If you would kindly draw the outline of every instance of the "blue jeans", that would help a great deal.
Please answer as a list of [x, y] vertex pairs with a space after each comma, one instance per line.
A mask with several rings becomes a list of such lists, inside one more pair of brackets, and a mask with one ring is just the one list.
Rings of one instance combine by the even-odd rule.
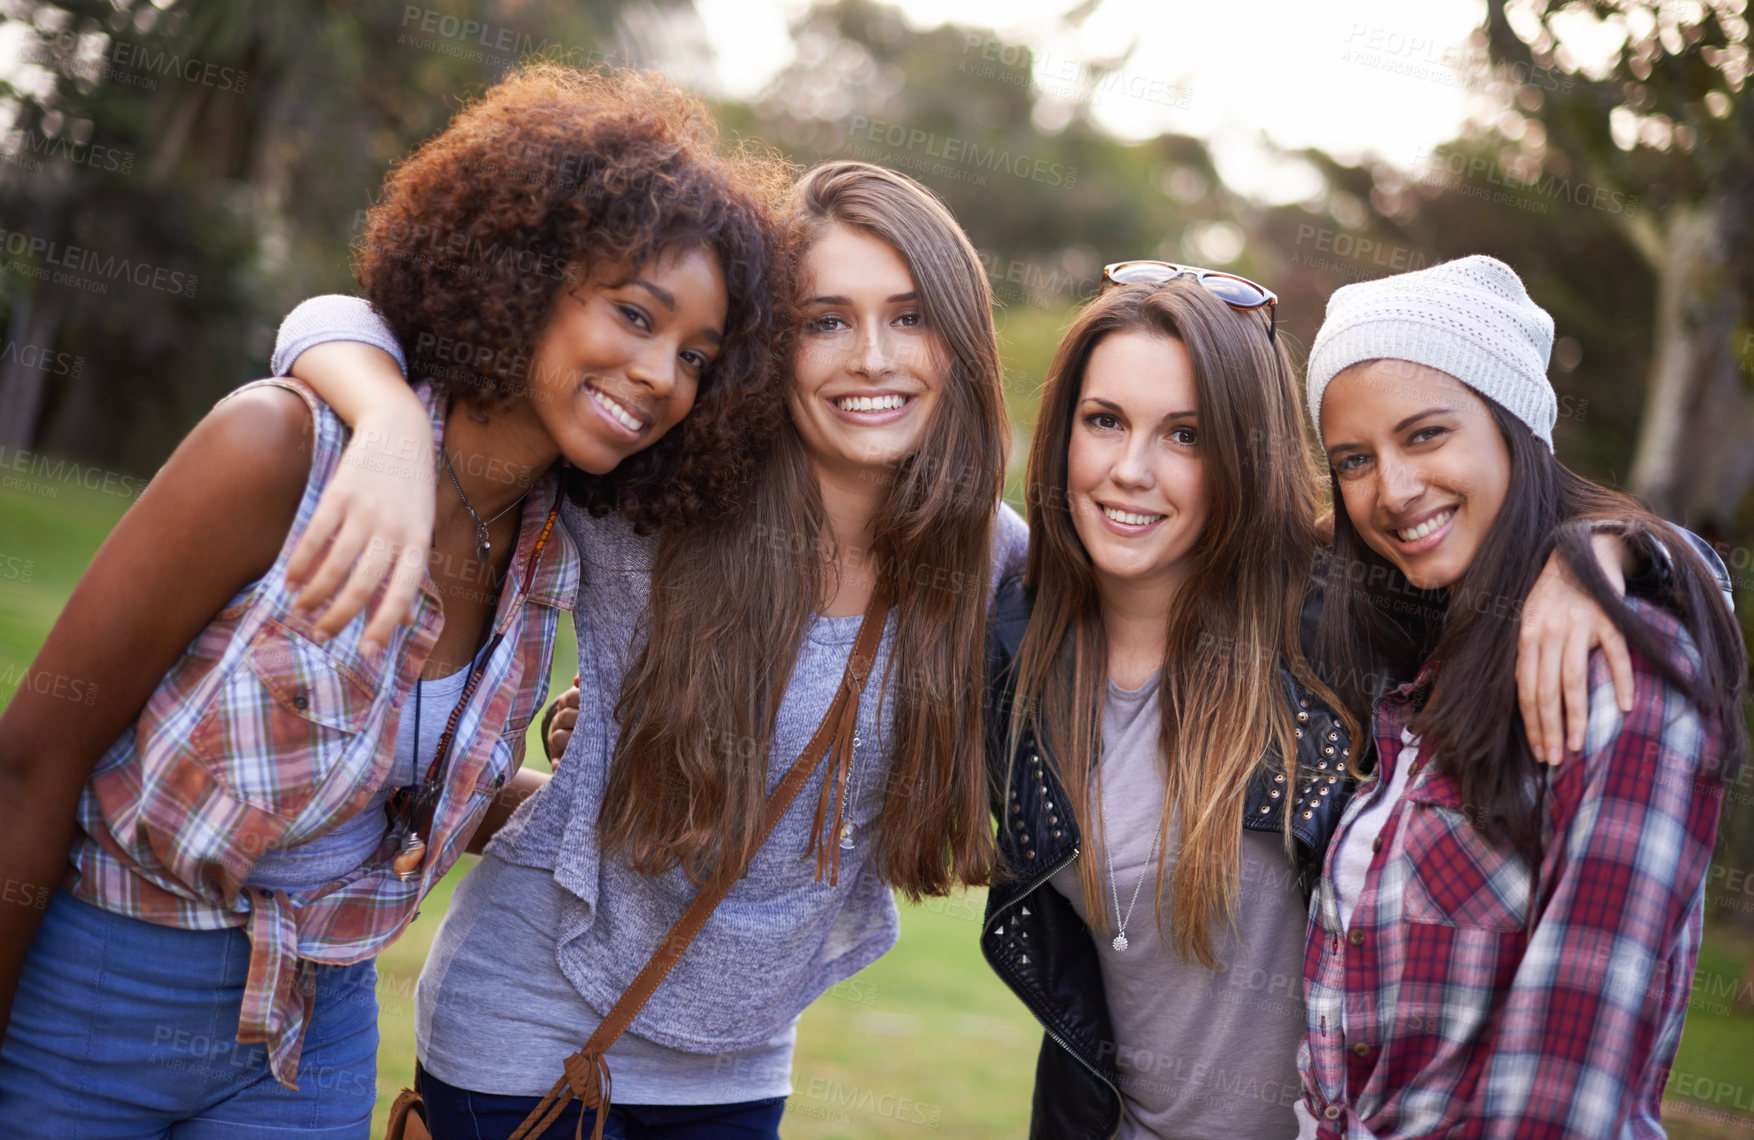
[[[648, 1106], [612, 1104], [604, 1130], [605, 1140], [777, 1140], [785, 1097], [731, 1104], [698, 1106]], [[506, 1140], [537, 1105], [541, 1098], [481, 1094], [454, 1087], [417, 1068], [416, 1086], [422, 1097], [433, 1140]], [[572, 1140], [583, 1116], [583, 1135], [590, 1136], [596, 1117], [574, 1099], [556, 1121], [535, 1140]]]
[[47, 909], [18, 986], [0, 1058], [0, 1131], [6, 1135], [81, 1140], [274, 1140], [296, 1137], [324, 1140], [366, 1140], [376, 1096], [377, 1003], [375, 963], [316, 968], [316, 997], [294, 1092], [280, 1085], [268, 1071], [265, 1045], [238, 1043], [237, 1025], [251, 945], [242, 930], [196, 931], [161, 926], [104, 911], [58, 891]]

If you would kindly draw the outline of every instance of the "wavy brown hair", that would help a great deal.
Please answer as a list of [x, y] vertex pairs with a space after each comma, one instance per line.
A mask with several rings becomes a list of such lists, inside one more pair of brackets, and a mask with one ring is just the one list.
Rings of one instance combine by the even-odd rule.
[[[1086, 900], [1104, 899], [1101, 860], [1088, 854], [1103, 850], [1100, 803], [1101, 724], [1107, 677], [1107, 649], [1095, 571], [1073, 523], [1068, 496], [1068, 452], [1086, 370], [1094, 348], [1108, 336], [1132, 331], [1182, 342], [1192, 361], [1198, 405], [1199, 448], [1211, 499], [1207, 527], [1186, 556], [1191, 562], [1171, 611], [1161, 678], [1159, 753], [1167, 784], [1156, 886], [1156, 923], [1164, 931], [1165, 895], [1170, 900], [1167, 938], [1183, 959], [1215, 969], [1214, 933], [1220, 922], [1233, 922], [1239, 880], [1242, 803], [1250, 779], [1270, 749], [1283, 760], [1288, 783], [1296, 778], [1295, 724], [1278, 667], [1284, 661], [1298, 680], [1337, 709], [1342, 705], [1313, 674], [1299, 647], [1299, 622], [1318, 539], [1315, 522], [1319, 487], [1290, 365], [1257, 314], [1237, 313], [1187, 277], [1159, 285], [1137, 284], [1104, 292], [1079, 314], [1057, 350], [1042, 395], [1026, 482], [1031, 538], [1025, 585], [1034, 589], [1034, 608], [1017, 657], [1018, 684], [1010, 731], [1014, 745], [1028, 726], [1048, 742], [1087, 841], [1078, 872]], [[1099, 935], [1109, 932], [1104, 906], [1086, 908]], [[1167, 833], [1172, 819], [1180, 824], [1180, 848], [1172, 862]], [[1292, 797], [1285, 797], [1285, 844], [1290, 855]]]
[[369, 216], [356, 256], [356, 278], [405, 348], [411, 378], [430, 380], [442, 394], [477, 398], [512, 398], [524, 392], [535, 346], [559, 297], [601, 264], [625, 266], [630, 273], [665, 253], [702, 246], [718, 254], [729, 300], [721, 352], [702, 378], [694, 407], [677, 428], [601, 477], [573, 471], [568, 493], [598, 514], [617, 508], [643, 531], [725, 509], [745, 487], [781, 416], [780, 394], [773, 382], [778, 195], [788, 176], [784, 165], [751, 149], [722, 154], [715, 125], [701, 103], [658, 74], [638, 71], [586, 71], [541, 62], [517, 69], [394, 168]]
[[[991, 594], [991, 541], [1009, 441], [990, 291], [977, 254], [942, 202], [913, 180], [883, 167], [834, 161], [809, 170], [793, 193], [787, 243], [795, 262], [831, 223], [858, 228], [892, 245], [908, 264], [927, 326], [937, 332], [945, 371], [942, 397], [916, 453], [879, 475], [887, 489], [871, 525], [879, 575], [893, 591], [894, 636], [880, 697], [894, 727], [875, 857], [887, 880], [913, 898], [987, 880], [994, 859], [981, 744], [985, 622]], [[776, 718], [807, 629], [829, 588], [831, 532], [801, 439], [788, 420], [744, 508], [685, 536], [666, 532], [655, 558], [648, 637], [628, 673], [618, 709], [622, 730], [600, 819], [603, 846], [649, 874], [679, 866], [702, 882], [752, 857]]]

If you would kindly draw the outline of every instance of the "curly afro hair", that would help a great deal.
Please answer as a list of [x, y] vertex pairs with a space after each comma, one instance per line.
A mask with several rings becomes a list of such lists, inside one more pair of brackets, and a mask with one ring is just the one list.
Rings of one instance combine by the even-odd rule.
[[774, 356], [777, 302], [790, 291], [778, 251], [778, 204], [789, 182], [789, 167], [751, 148], [721, 153], [716, 126], [701, 103], [658, 74], [633, 70], [587, 71], [540, 62], [514, 71], [391, 170], [356, 253], [356, 276], [366, 296], [393, 328], [407, 354], [411, 378], [430, 381], [442, 394], [497, 401], [524, 394], [535, 345], [562, 290], [576, 287], [599, 263], [636, 267], [673, 250], [703, 245], [718, 253], [728, 293], [724, 346], [703, 379], [693, 408], [678, 427], [604, 476], [571, 471], [568, 494], [597, 515], [617, 509], [642, 532], [720, 513], [734, 503], [761, 462], [784, 415]]

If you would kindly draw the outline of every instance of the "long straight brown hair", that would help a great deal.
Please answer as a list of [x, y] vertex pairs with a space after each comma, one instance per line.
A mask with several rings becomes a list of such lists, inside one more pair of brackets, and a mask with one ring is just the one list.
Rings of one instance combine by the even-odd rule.
[[[1018, 688], [1011, 732], [1014, 743], [1030, 724], [1048, 742], [1086, 840], [1078, 871], [1092, 924], [1100, 935], [1108, 932], [1100, 853], [1105, 843], [1099, 810], [1101, 725], [1107, 676], [1107, 651], [1094, 569], [1072, 521], [1068, 499], [1068, 451], [1089, 358], [1099, 342], [1116, 333], [1139, 332], [1182, 342], [1192, 361], [1198, 404], [1198, 442], [1211, 502], [1206, 530], [1186, 557], [1191, 561], [1170, 617], [1161, 679], [1159, 753], [1167, 784], [1156, 883], [1156, 919], [1163, 931], [1165, 894], [1170, 900], [1167, 938], [1181, 957], [1215, 969], [1214, 933], [1220, 921], [1233, 923], [1239, 876], [1242, 803], [1247, 785], [1267, 749], [1282, 757], [1288, 782], [1295, 778], [1295, 734], [1288, 693], [1276, 670], [1283, 660], [1301, 682], [1338, 709], [1342, 706], [1313, 675], [1301, 652], [1297, 630], [1316, 548], [1317, 476], [1289, 363], [1258, 315], [1236, 312], [1188, 278], [1157, 285], [1137, 284], [1102, 293], [1079, 314], [1057, 351], [1044, 390], [1026, 478], [1031, 539], [1025, 583], [1035, 589], [1034, 609], [1018, 655]], [[1171, 820], [1180, 824], [1179, 853], [1167, 851]], [[1285, 842], [1289, 857], [1291, 801], [1287, 796]]]
[[[912, 898], [945, 893], [959, 882], [985, 883], [994, 862], [982, 743], [984, 640], [990, 593], [992, 537], [1009, 440], [990, 290], [975, 250], [942, 203], [911, 178], [864, 162], [832, 162], [809, 170], [793, 193], [788, 244], [792, 273], [812, 243], [832, 223], [858, 228], [894, 246], [908, 265], [927, 325], [942, 343], [943, 393], [916, 453], [874, 476], [887, 487], [871, 528], [878, 575], [892, 591], [895, 634], [880, 697], [893, 721], [891, 754], [875, 854], [885, 878]], [[680, 867], [702, 883], [752, 857], [774, 727], [806, 631], [830, 586], [832, 546], [823, 502], [797, 429], [786, 421], [744, 507], [698, 528], [665, 534], [655, 555], [648, 636], [628, 673], [617, 711], [622, 729], [600, 818], [602, 845], [648, 874]], [[795, 333], [782, 347], [785, 360], [797, 351]]]

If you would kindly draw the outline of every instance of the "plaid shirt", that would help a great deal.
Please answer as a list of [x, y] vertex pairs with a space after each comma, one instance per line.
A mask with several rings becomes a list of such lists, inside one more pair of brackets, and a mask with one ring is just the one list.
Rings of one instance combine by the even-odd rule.
[[[327, 643], [311, 640], [309, 622], [294, 616], [284, 568], [339, 460], [348, 432], [337, 416], [297, 381], [267, 380], [302, 395], [312, 408], [315, 440], [310, 474], [296, 518], [273, 568], [234, 597], [196, 638], [150, 696], [139, 717], [97, 764], [79, 802], [67, 889], [102, 909], [159, 924], [197, 930], [246, 928], [253, 950], [238, 1026], [239, 1042], [266, 1042], [273, 1076], [294, 1088], [304, 1031], [312, 1014], [310, 964], [343, 965], [373, 957], [409, 924], [426, 892], [455, 863], [492, 797], [521, 763], [525, 728], [545, 697], [558, 615], [573, 606], [580, 564], [571, 540], [557, 527], [550, 537], [526, 594], [520, 592], [536, 539], [560, 486], [557, 470], [542, 476], [523, 509], [520, 537], [493, 624], [502, 638], [457, 726], [420, 876], [405, 883], [388, 866], [395, 849], [389, 838], [362, 867], [315, 889], [291, 893], [244, 886], [261, 854], [308, 841], [362, 810], [392, 768], [399, 707], [414, 685], [443, 625], [442, 604], [430, 575], [424, 579], [413, 628], [400, 628], [381, 655], [362, 654], [363, 614]], [[443, 434], [439, 411], [424, 385], [419, 391], [433, 417], [435, 443]]]
[[[1549, 1138], [1661, 1137], [1660, 1104], [1680, 1035], [1701, 936], [1705, 876], [1717, 832], [1723, 787], [1709, 775], [1719, 748], [1718, 725], [1635, 654], [1636, 707], [1623, 717], [1599, 653], [1591, 664], [1589, 722], [1583, 755], [1545, 772], [1541, 862], [1532, 895], [1528, 862], [1481, 839], [1452, 783], [1419, 747], [1407, 788], [1381, 832], [1349, 929], [1338, 920], [1333, 861], [1361, 812], [1386, 788], [1420, 689], [1433, 669], [1379, 701], [1374, 720], [1378, 770], [1353, 799], [1328, 852], [1328, 867], [1313, 904], [1306, 954], [1307, 1034], [1299, 1059], [1307, 1106], [1320, 1126], [1319, 1136]], [[1685, 669], [1698, 669], [1691, 640], [1673, 616], [1633, 601]]]

